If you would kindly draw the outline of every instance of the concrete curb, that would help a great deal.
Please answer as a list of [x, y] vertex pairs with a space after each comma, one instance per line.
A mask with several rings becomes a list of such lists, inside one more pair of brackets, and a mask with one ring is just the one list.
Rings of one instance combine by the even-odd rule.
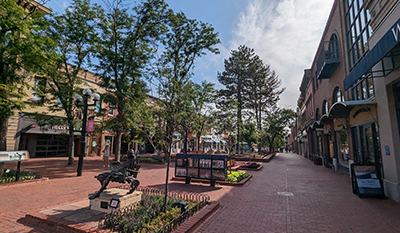
[[8, 187], [13, 186], [26, 184], [33, 183], [45, 182], [49, 180], [49, 178], [45, 177], [40, 179], [27, 180], [15, 182], [8, 183], [4, 183], [0, 184], [0, 188], [4, 187]]
[[[244, 179], [239, 182], [235, 183], [234, 182], [220, 181], [217, 180], [216, 183], [221, 185], [234, 186], [242, 186], [250, 180], [253, 176], [251, 174], [250, 176]], [[203, 179], [199, 179], [193, 178], [192, 177], [191, 182], [200, 183], [210, 183], [210, 180]], [[174, 177], [170, 180], [182, 181], [185, 181], [185, 177]]]

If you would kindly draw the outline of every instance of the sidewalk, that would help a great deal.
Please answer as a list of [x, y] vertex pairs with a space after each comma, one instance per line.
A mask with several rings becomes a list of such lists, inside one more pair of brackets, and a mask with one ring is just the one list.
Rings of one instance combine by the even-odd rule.
[[253, 178], [244, 187], [233, 190], [220, 199], [221, 209], [205, 222], [197, 232], [201, 233], [218, 232], [274, 232], [278, 233], [305, 232], [332, 232], [345, 233], [349, 232], [360, 233], [391, 233], [400, 232], [400, 204], [388, 199], [359, 198], [352, 193], [350, 177], [333, 172], [329, 169], [314, 165], [311, 161], [292, 153], [280, 153], [270, 163], [265, 163], [262, 171], [253, 174]]

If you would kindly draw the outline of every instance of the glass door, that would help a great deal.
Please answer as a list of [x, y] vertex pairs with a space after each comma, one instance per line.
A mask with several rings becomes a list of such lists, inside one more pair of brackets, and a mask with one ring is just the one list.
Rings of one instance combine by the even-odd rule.
[[343, 166], [348, 168], [349, 152], [348, 142], [347, 138], [347, 134], [346, 130], [336, 131], [338, 146], [338, 162], [340, 166]]

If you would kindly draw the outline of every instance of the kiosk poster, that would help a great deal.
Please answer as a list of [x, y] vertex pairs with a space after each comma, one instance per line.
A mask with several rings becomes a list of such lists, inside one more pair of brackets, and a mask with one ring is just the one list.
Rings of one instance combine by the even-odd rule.
[[186, 177], [187, 172], [186, 174], [186, 168], [176, 168], [176, 174], [174, 174], [178, 177]]
[[199, 178], [198, 177], [198, 168], [188, 168], [188, 172], [187, 177]]
[[383, 192], [381, 184], [379, 179], [378, 178], [376, 170], [375, 165], [361, 165], [353, 164], [352, 167], [354, 171], [353, 172], [356, 183], [358, 190], [358, 194], [361, 195], [383, 195]]

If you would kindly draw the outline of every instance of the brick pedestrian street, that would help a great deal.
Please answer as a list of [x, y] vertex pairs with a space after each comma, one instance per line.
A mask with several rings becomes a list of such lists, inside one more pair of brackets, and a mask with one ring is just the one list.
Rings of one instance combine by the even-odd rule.
[[[206, 194], [210, 196], [212, 201], [220, 203], [222, 207], [198, 228], [196, 232], [353, 232], [382, 232], [387, 233], [400, 231], [400, 204], [388, 199], [359, 198], [352, 193], [350, 178], [338, 173], [333, 173], [330, 169], [314, 165], [311, 161], [293, 153], [280, 153], [268, 163], [263, 164], [264, 168], [260, 171], [249, 171], [254, 177], [242, 187], [222, 186], [210, 187], [209, 184], [193, 183], [187, 185], [180, 181], [171, 181], [170, 189]], [[53, 232], [26, 220], [25, 214], [80, 201], [87, 199], [88, 194], [97, 190], [100, 186], [93, 177], [106, 169], [102, 167], [101, 157], [85, 157], [83, 177], [76, 177], [76, 166], [65, 166], [67, 158], [56, 158], [34, 159], [22, 163], [22, 169], [38, 171], [46, 177], [50, 177], [48, 181], [7, 186], [0, 186], [0, 232]], [[165, 181], [165, 165], [153, 164], [143, 164], [138, 177], [142, 186], [162, 188]], [[172, 163], [170, 177], [173, 176], [174, 168]]]
[[[400, 204], [391, 200], [366, 198], [361, 199], [352, 193], [350, 177], [332, 172], [330, 169], [314, 165], [311, 161], [293, 153], [281, 153], [268, 163], [264, 163], [263, 171], [251, 172], [254, 176], [244, 187], [234, 189], [220, 200], [222, 208], [203, 224], [197, 232], [274, 232], [278, 233], [287, 232], [335, 232], [342, 233], [346, 232], [367, 233], [400, 233]], [[278, 192], [284, 192], [288, 195], [293, 194], [293, 196], [278, 195]]]

